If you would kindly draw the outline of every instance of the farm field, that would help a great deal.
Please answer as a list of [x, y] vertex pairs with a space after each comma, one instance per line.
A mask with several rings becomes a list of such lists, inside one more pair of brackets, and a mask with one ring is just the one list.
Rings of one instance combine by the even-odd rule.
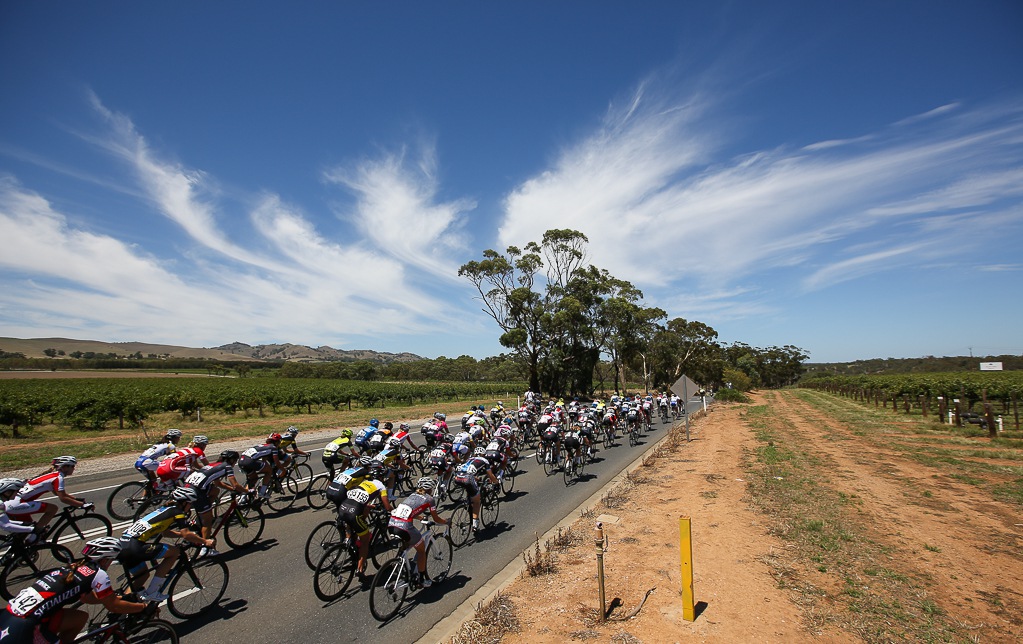
[[[518, 577], [464, 626], [455, 643], [490, 641], [487, 637], [504, 631], [502, 642], [538, 644], [570, 641], [651, 642], [729, 642], [906, 641], [1019, 642], [1023, 635], [1023, 441], [978, 436], [817, 391], [783, 390], [756, 394], [752, 404], [717, 404], [693, 425], [693, 439], [648, 460], [572, 526], [540, 548], [541, 561], [554, 572]], [[692, 516], [694, 584], [698, 615], [694, 623], [682, 620], [678, 534], [680, 515]], [[619, 598], [612, 619], [627, 617], [654, 588], [633, 619], [598, 623], [593, 525], [600, 516], [609, 542], [604, 556], [608, 604]]]

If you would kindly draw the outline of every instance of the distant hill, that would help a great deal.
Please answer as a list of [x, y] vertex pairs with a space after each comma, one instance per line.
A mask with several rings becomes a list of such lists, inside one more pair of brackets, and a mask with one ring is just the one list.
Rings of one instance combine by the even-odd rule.
[[422, 360], [421, 356], [410, 353], [391, 353], [368, 350], [341, 350], [326, 346], [315, 348], [303, 345], [289, 344], [250, 345], [238, 342], [211, 348], [197, 348], [136, 342], [108, 342], [62, 338], [39, 338], [25, 339], [0, 337], [0, 351], [11, 353], [21, 353], [28, 358], [45, 358], [47, 349], [57, 350], [59, 357], [68, 357], [73, 353], [115, 354], [124, 357], [141, 354], [143, 358], [202, 358], [218, 360], [281, 361], [312, 362], [364, 360], [381, 364]]

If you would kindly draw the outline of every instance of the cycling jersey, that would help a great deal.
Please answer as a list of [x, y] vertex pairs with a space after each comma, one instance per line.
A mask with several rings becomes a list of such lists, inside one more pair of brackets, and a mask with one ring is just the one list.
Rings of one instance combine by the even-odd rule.
[[422, 539], [421, 534], [412, 522], [421, 515], [430, 513], [431, 509], [435, 507], [434, 497], [416, 492], [412, 494], [393, 509], [389, 518], [388, 527], [392, 532], [402, 537], [406, 546], [416, 546]]
[[0, 502], [0, 530], [12, 533], [29, 533], [33, 531], [33, 525], [30, 523], [16, 520], [8, 515], [8, 512], [15, 510], [24, 503], [12, 499], [4, 502]]
[[216, 481], [231, 476], [235, 476], [235, 470], [228, 462], [217, 462], [193, 472], [186, 477], [185, 482], [186, 486], [194, 488], [198, 490], [207, 491], [213, 486]]
[[339, 473], [329, 484], [325, 491], [326, 497], [336, 504], [343, 503], [347, 498], [347, 491], [356, 487], [369, 476], [369, 470], [365, 467], [351, 467]]
[[15, 499], [25, 502], [33, 501], [44, 494], [62, 492], [65, 490], [65, 476], [59, 471], [54, 471], [29, 480], [16, 494]]
[[145, 515], [133, 523], [119, 538], [123, 545], [132, 540], [144, 543], [157, 538], [166, 530], [171, 529], [187, 528], [188, 524], [186, 515], [176, 503], [158, 508]]
[[335, 457], [338, 451], [344, 448], [349, 448], [352, 444], [351, 437], [341, 437], [324, 446], [323, 457]]
[[9, 603], [6, 610], [9, 615], [37, 624], [45, 623], [57, 615], [63, 607], [76, 601], [88, 592], [93, 592], [102, 599], [114, 592], [108, 574], [91, 562], [85, 562], [72, 567], [63, 567], [49, 571], [30, 586], [21, 590]]
[[399, 453], [397, 449], [392, 448], [383, 450], [373, 457], [373, 460], [384, 464], [385, 466], [390, 467], [397, 460]]
[[177, 451], [170, 455], [160, 462], [157, 468], [157, 475], [163, 480], [177, 479], [190, 469], [192, 464], [206, 457], [202, 448], [194, 447], [189, 447]]
[[135, 463], [135, 468], [141, 470], [147, 470], [152, 471], [157, 469], [160, 459], [170, 453], [176, 450], [176, 445], [172, 442], [168, 442], [156, 444], [145, 450], [137, 459]]
[[367, 446], [370, 439], [378, 430], [376, 427], [368, 426], [359, 431], [354, 440], [355, 444], [361, 448], [363, 448]]
[[263, 468], [265, 463], [272, 462], [273, 458], [280, 455], [280, 448], [270, 443], [265, 444], [249, 448], [243, 452], [239, 461], [239, 465], [244, 472], [249, 473], [257, 471]]

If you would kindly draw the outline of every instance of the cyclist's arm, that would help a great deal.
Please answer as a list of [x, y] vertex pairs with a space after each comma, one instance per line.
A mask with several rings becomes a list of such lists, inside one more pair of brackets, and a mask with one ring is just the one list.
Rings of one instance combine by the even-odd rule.
[[430, 507], [430, 513], [434, 521], [438, 524], [443, 525], [447, 525], [448, 521], [441, 517], [438, 513], [436, 508], [432, 504]]
[[147, 608], [147, 603], [139, 603], [126, 601], [120, 596], [112, 592], [101, 597], [97, 596], [95, 592], [89, 592], [82, 595], [81, 599], [83, 603], [90, 604], [101, 604], [110, 612], [120, 614], [131, 614], [143, 612]]
[[56, 497], [65, 504], [77, 508], [81, 508], [87, 504], [87, 502], [83, 500], [75, 498], [65, 490], [58, 490], [54, 493]]
[[204, 539], [199, 535], [185, 528], [179, 529], [168, 529], [164, 532], [175, 537], [180, 538], [193, 544], [202, 546], [213, 547], [215, 543], [212, 539]]
[[220, 480], [214, 481], [214, 484], [224, 489], [244, 494], [248, 492], [248, 488], [239, 484], [234, 476], [227, 476], [228, 481]]

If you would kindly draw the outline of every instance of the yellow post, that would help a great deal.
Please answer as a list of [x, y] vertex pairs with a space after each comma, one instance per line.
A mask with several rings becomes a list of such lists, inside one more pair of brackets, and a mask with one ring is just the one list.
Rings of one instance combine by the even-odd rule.
[[597, 522], [594, 543], [596, 551], [597, 561], [598, 587], [598, 597], [600, 605], [599, 622], [606, 622], [606, 611], [604, 569], [603, 562], [604, 536], [601, 522]]
[[683, 609], [683, 619], [690, 622], [695, 621], [695, 609], [693, 579], [691, 521], [690, 516], [681, 516], [680, 521], [680, 544], [681, 578]]

